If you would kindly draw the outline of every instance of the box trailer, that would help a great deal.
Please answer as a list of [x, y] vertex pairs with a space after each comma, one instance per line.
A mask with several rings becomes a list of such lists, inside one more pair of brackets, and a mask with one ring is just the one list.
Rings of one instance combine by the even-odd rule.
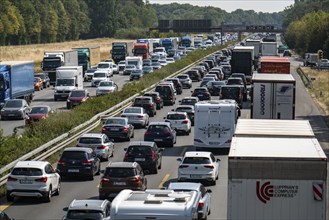
[[233, 137], [228, 160], [228, 200], [227, 204], [228, 208], [227, 217], [228, 220], [243, 220], [247, 219], [260, 220], [271, 220], [275, 219], [294, 220], [300, 219], [307, 220], [322, 220], [326, 219], [326, 199], [327, 187], [326, 183], [327, 175], [327, 158], [316, 138], [272, 137], [251, 137]]
[[252, 135], [254, 137], [299, 137], [306, 138], [304, 137], [314, 138], [315, 135], [310, 124], [308, 120], [284, 120], [262, 119], [239, 119], [237, 123], [235, 131], [234, 136], [239, 137], [248, 137]]
[[245, 45], [248, 46], [254, 46], [254, 57], [256, 58], [260, 56], [261, 42], [260, 40], [250, 39], [248, 39], [244, 42], [246, 42]]
[[295, 119], [295, 80], [291, 74], [267, 74], [258, 73], [253, 75], [252, 81], [251, 92], [251, 118], [260, 119]]
[[261, 45], [261, 56], [278, 56], [278, 47], [277, 42], [262, 42]]
[[232, 53], [232, 57], [230, 61], [231, 67], [231, 72], [234, 73], [244, 73], [246, 77], [247, 81], [247, 83], [250, 83], [253, 73], [254, 52], [254, 46], [235, 46]]
[[265, 56], [260, 58], [260, 67], [259, 72], [262, 73], [275, 73], [290, 74], [290, 61], [288, 58], [284, 57], [271, 57]]

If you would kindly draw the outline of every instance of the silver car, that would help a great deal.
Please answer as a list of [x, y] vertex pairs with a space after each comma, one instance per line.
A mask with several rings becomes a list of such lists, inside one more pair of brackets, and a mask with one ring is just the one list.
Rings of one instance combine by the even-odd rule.
[[200, 193], [201, 194], [201, 198], [199, 202], [198, 211], [198, 219], [207, 219], [207, 216], [210, 215], [211, 211], [211, 207], [210, 203], [211, 201], [211, 197], [210, 193], [213, 192], [209, 189], [206, 189], [203, 184], [199, 183], [187, 182], [171, 182], [168, 187], [167, 189], [173, 190], [176, 191], [196, 191]]
[[149, 116], [143, 107], [128, 107], [124, 109], [122, 115], [121, 113], [121, 117], [127, 117], [128, 119], [128, 123], [134, 125], [139, 125], [143, 127], [146, 127], [149, 123]]
[[114, 143], [108, 138], [106, 134], [98, 133], [86, 133], [82, 135], [81, 135], [78, 140], [77, 147], [84, 147], [91, 148], [94, 150], [98, 157], [104, 160], [108, 160], [110, 158], [109, 157], [113, 156], [114, 148]]
[[192, 81], [189, 76], [188, 74], [179, 74], [176, 78], [180, 79], [179, 80], [182, 84], [183, 88], [191, 88], [192, 86]]
[[28, 117], [27, 115], [30, 111], [30, 108], [28, 104], [25, 100], [21, 99], [11, 99], [6, 102], [1, 110], [1, 120], [3, 120], [11, 118], [15, 118], [24, 119]]
[[118, 88], [117, 84], [112, 81], [101, 81], [98, 86], [96, 90], [96, 96], [104, 95], [114, 92], [118, 90]]

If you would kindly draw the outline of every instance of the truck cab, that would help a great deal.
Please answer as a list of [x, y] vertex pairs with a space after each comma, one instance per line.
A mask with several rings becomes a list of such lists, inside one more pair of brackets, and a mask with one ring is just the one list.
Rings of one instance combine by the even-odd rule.
[[149, 44], [147, 43], [135, 43], [132, 52], [134, 55], [135, 56], [140, 56], [144, 59], [148, 59], [149, 57]]
[[112, 50], [109, 52], [112, 54], [112, 58], [117, 65], [120, 61], [125, 60], [126, 56], [128, 56], [128, 50], [127, 52], [128, 44], [125, 42], [116, 42], [112, 43]]

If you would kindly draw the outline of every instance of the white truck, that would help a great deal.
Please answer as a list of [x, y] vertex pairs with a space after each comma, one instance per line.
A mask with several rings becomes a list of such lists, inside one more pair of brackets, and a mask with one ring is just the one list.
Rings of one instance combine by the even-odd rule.
[[277, 42], [261, 42], [261, 55], [264, 56], [278, 56], [278, 47]]
[[198, 48], [202, 46], [203, 42], [203, 38], [201, 37], [194, 37], [194, 47]]
[[268, 74], [262, 73], [260, 74], [254, 74], [252, 80], [251, 93], [251, 118], [258, 119], [295, 119], [295, 80], [291, 74]]
[[316, 66], [318, 63], [318, 54], [316, 53], [306, 53], [305, 56], [304, 66]]
[[198, 150], [206, 148], [229, 148], [234, 133], [237, 120], [240, 115], [240, 110], [235, 100], [223, 99], [225, 100], [219, 100], [203, 101], [196, 103], [195, 108], [194, 141], [194, 145], [196, 148]]
[[125, 62], [126, 60], [126, 66], [129, 65], [135, 65], [137, 69], [142, 69], [143, 65], [143, 58], [139, 56], [134, 56], [130, 57], [126, 57]]
[[259, 40], [251, 39], [247, 39], [245, 42], [247, 43], [244, 45], [249, 46], [254, 46], [254, 57], [257, 58], [260, 56], [261, 48], [261, 41]]
[[59, 99], [66, 99], [71, 91], [77, 89], [83, 89], [83, 67], [81, 66], [66, 66], [62, 67], [58, 67], [56, 70], [56, 80], [54, 96], [54, 101], [56, 101]]
[[176, 192], [172, 190], [152, 189], [148, 189], [144, 191], [134, 191], [127, 189], [121, 191], [112, 201], [110, 212], [110, 220], [143, 220], [147, 219], [166, 220], [198, 220], [198, 208], [200, 196], [196, 191]]
[[[322, 149], [317, 139], [309, 136], [312, 132], [308, 132], [308, 126], [304, 126], [303, 131], [307, 135], [295, 135], [298, 129], [298, 125], [295, 120], [284, 122], [287, 126], [289, 123], [294, 125], [291, 131], [286, 127], [280, 133], [277, 128], [273, 129], [274, 135], [271, 134], [271, 129], [272, 123], [262, 125], [264, 130], [268, 130], [260, 136], [252, 134], [233, 137], [229, 155], [228, 156], [228, 200], [227, 204], [228, 208], [227, 217], [228, 220], [243, 220], [247, 219], [260, 220], [270, 220], [277, 219], [294, 220], [298, 219], [309, 220], [322, 220], [326, 219], [327, 167], [327, 158]], [[286, 134], [291, 132], [292, 136]], [[253, 129], [248, 133], [252, 133]]]

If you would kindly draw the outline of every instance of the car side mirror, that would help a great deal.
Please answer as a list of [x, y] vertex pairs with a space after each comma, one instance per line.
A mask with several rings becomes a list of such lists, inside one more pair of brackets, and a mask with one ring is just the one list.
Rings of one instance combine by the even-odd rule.
[[125, 151], [127, 151], [127, 148], [122, 149]]
[[182, 160], [182, 158], [176, 158], [178, 159], [176, 160], [181, 162]]
[[221, 160], [220, 159], [216, 159], [216, 162], [220, 162]]
[[206, 192], [208, 193], [212, 193], [212, 190], [211, 189], [207, 189]]
[[68, 207], [64, 207], [63, 210], [63, 211], [67, 212], [68, 211]]

